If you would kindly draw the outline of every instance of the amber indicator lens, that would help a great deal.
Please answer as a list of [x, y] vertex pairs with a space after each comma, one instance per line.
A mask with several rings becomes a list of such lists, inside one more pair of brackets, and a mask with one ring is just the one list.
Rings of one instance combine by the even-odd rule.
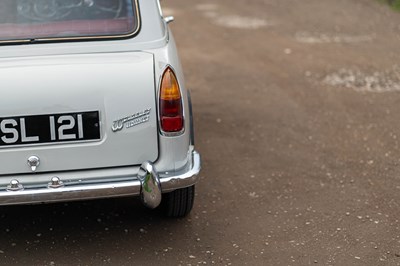
[[183, 121], [182, 100], [179, 85], [176, 77], [172, 69], [168, 67], [164, 72], [161, 83], [160, 94], [160, 117], [161, 129], [165, 132], [178, 132], [182, 131], [183, 127]]

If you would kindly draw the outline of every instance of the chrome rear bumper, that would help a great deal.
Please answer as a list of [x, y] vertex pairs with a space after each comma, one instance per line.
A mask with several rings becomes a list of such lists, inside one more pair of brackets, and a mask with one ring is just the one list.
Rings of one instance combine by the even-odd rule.
[[149, 162], [142, 163], [138, 175], [132, 176], [132, 180], [115, 182], [95, 182], [87, 184], [72, 184], [64, 183], [56, 178], [52, 178], [46, 187], [40, 188], [26, 188], [15, 179], [11, 181], [7, 189], [0, 191], [0, 205], [10, 205], [57, 202], [117, 197], [126, 196], [140, 196], [142, 201], [147, 207], [154, 208], [158, 206], [161, 200], [161, 193], [168, 192], [181, 188], [190, 186], [196, 184], [201, 167], [201, 161], [199, 153], [193, 150], [188, 166], [185, 170], [171, 174], [160, 174], [156, 172], [154, 165]]

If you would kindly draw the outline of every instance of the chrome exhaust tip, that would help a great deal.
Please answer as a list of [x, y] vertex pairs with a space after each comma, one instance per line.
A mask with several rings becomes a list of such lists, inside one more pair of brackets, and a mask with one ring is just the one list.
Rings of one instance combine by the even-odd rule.
[[157, 173], [153, 165], [149, 162], [144, 162], [139, 169], [138, 178], [140, 182], [141, 186], [140, 193], [140, 197], [143, 204], [147, 207], [153, 209], [157, 207], [161, 203], [162, 195], [161, 184]]

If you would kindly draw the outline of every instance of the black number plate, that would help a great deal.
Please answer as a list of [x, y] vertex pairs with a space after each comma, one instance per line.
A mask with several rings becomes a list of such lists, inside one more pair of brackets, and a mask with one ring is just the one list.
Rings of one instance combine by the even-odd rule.
[[0, 118], [0, 146], [45, 143], [97, 140], [100, 139], [99, 112], [97, 111], [93, 111], [91, 112], [70, 113], [60, 114], [55, 114], [31, 116], [12, 117]]

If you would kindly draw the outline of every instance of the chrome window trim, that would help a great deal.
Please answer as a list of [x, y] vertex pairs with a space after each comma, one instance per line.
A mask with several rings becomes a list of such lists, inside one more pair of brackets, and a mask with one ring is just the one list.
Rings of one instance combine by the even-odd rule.
[[160, 17], [163, 18], [163, 13], [161, 5], [160, 0], [157, 0], [157, 4], [159, 11]]

